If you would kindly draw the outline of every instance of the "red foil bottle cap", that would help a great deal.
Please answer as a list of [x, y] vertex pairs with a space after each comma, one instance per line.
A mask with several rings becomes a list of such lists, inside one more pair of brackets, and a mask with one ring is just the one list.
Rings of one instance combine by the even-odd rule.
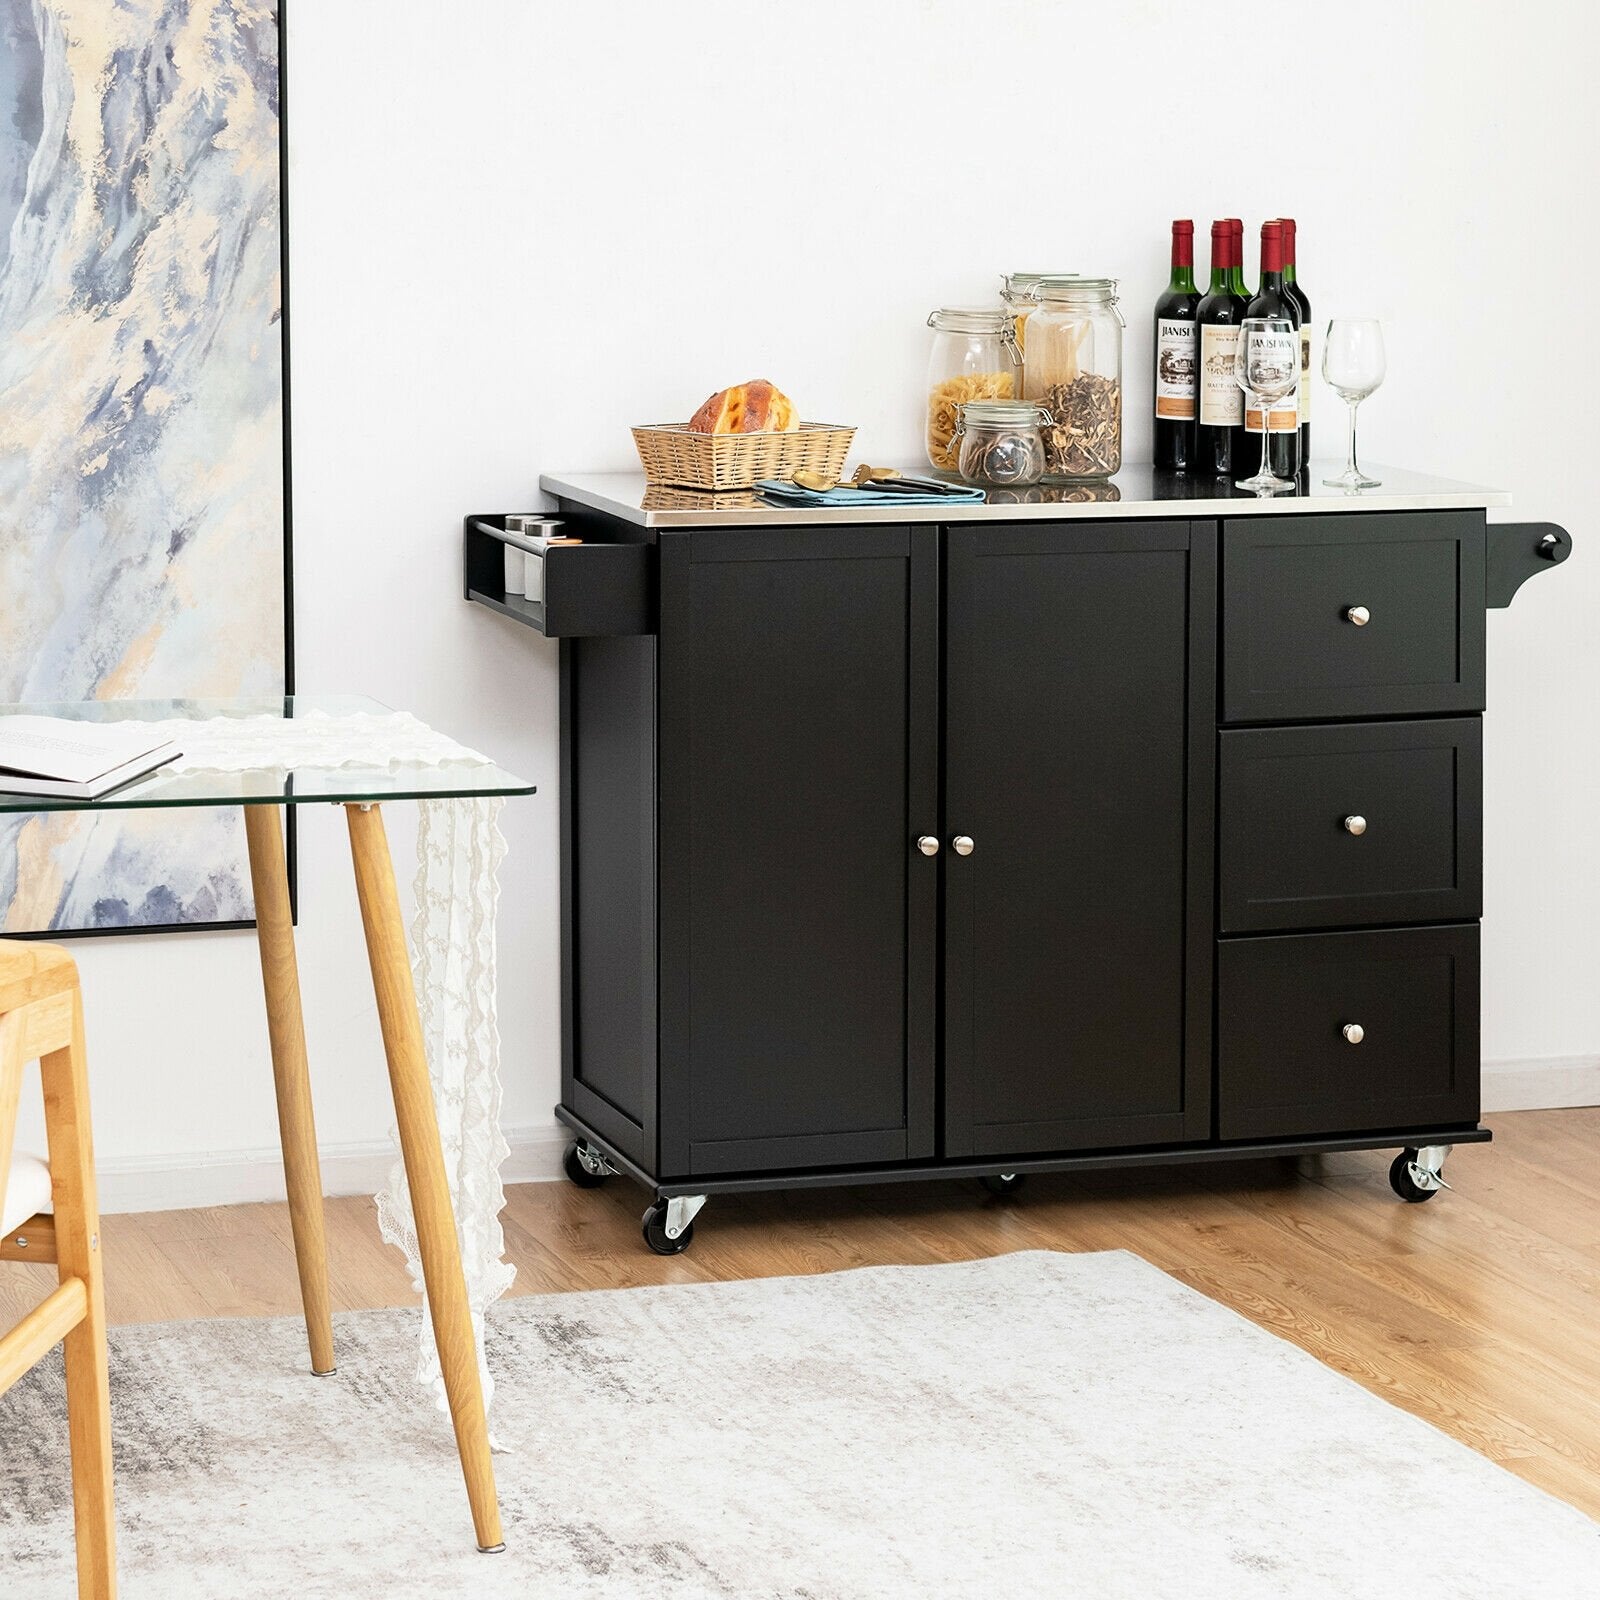
[[1281, 225], [1277, 222], [1267, 222], [1262, 225], [1261, 234], [1261, 272], [1266, 273], [1281, 273], [1283, 269], [1283, 239]]
[[1295, 265], [1296, 257], [1296, 224], [1293, 218], [1280, 218], [1279, 222], [1282, 234], [1283, 259], [1286, 267]]
[[1193, 267], [1193, 243], [1194, 223], [1188, 219], [1175, 219], [1172, 223], [1172, 265], [1177, 266]]

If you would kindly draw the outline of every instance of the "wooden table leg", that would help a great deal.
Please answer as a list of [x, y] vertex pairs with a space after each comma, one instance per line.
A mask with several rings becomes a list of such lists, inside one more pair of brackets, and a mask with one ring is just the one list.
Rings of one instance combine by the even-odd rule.
[[393, 868], [379, 806], [345, 805], [358, 892], [432, 1323], [479, 1547], [483, 1551], [503, 1549], [502, 1530], [469, 1303]]
[[327, 1376], [335, 1371], [322, 1185], [314, 1122], [285, 854], [278, 806], [264, 804], [243, 806], [247, 836], [287, 1194], [313, 1373]]

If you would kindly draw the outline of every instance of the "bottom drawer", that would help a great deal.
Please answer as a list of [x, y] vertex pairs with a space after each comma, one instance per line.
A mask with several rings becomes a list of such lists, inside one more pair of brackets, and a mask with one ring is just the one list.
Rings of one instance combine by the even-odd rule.
[[1225, 940], [1218, 951], [1218, 1113], [1220, 1139], [1315, 1136], [1475, 1122], [1479, 1113], [1479, 931], [1477, 924]]

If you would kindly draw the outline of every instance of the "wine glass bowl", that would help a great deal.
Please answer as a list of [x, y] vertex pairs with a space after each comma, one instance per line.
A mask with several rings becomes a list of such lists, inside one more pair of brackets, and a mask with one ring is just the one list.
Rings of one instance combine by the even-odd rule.
[[1300, 376], [1299, 334], [1292, 319], [1285, 316], [1247, 317], [1241, 323], [1235, 358], [1235, 377], [1250, 403], [1259, 408], [1263, 420], [1261, 465], [1256, 475], [1237, 481], [1235, 487], [1262, 495], [1295, 491], [1295, 481], [1278, 476], [1269, 469], [1270, 430], [1267, 422], [1274, 404], [1295, 392]]
[[1328, 323], [1324, 340], [1322, 367], [1323, 377], [1346, 402], [1349, 416], [1347, 466], [1341, 474], [1324, 480], [1324, 486], [1354, 491], [1380, 486], [1380, 481], [1366, 475], [1358, 466], [1356, 444], [1356, 408], [1381, 385], [1386, 375], [1386, 358], [1381, 323], [1373, 318], [1334, 318]]

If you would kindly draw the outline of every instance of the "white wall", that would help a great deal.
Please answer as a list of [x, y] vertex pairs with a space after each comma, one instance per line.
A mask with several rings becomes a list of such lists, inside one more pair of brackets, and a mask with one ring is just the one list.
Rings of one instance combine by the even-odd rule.
[[[524, 1172], [549, 1162], [558, 1083], [555, 646], [458, 598], [460, 515], [529, 507], [539, 471], [631, 466], [628, 423], [686, 414], [711, 388], [759, 374], [781, 383], [807, 415], [858, 423], [861, 452], [875, 462], [915, 456], [928, 309], [987, 298], [1002, 268], [1096, 270], [1123, 279], [1134, 396], [1147, 390], [1148, 306], [1164, 282], [1168, 219], [1193, 215], [1203, 254], [1212, 216], [1297, 215], [1304, 281], [1317, 313], [1374, 313], [1387, 319], [1392, 376], [1365, 412], [1366, 457], [1511, 487], [1521, 514], [1563, 521], [1579, 541], [1571, 563], [1489, 618], [1484, 1056], [1565, 1070], [1496, 1082], [1489, 1102], [1589, 1092], [1600, 1056], [1600, 825], [1596, 824], [1600, 550], [1592, 471], [1600, 424], [1585, 307], [1599, 249], [1594, 11], [1559, 0], [1427, 6], [1368, 0], [1277, 6], [1226, 29], [1200, 26], [1200, 7], [911, 0], [677, 4], [300, 0], [291, 13], [290, 90], [296, 564], [300, 686], [367, 693], [409, 708], [540, 782], [538, 798], [511, 804], [502, 947], [508, 1117]], [[113, 1204], [184, 1203], [270, 1193], [274, 1123], [253, 940], [247, 934], [84, 942], [99, 1145]], [[367, 1183], [390, 1122], [339, 813], [305, 812], [301, 955], [322, 1139], [337, 1152], [333, 1183]], [[1332, 397], [1318, 386], [1319, 451], [1339, 447]], [[1281, 89], [1274, 85], [1258, 22], [1283, 41]], [[1148, 455], [1148, 423], [1135, 415], [1128, 454]]]

